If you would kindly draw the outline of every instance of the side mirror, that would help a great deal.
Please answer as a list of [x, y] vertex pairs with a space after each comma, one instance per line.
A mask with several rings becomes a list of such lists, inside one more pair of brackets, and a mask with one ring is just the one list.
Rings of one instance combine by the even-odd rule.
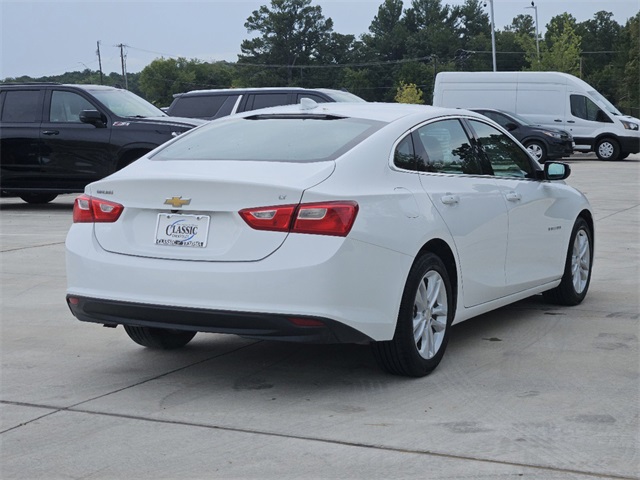
[[102, 128], [106, 127], [107, 118], [103, 114], [96, 110], [82, 110], [79, 115], [80, 122], [91, 124], [98, 128]]
[[546, 162], [544, 165], [544, 173], [545, 179], [550, 180], [564, 180], [570, 175], [571, 171], [569, 164], [558, 162]]
[[518, 127], [518, 125], [512, 122], [510, 122], [506, 124], [505, 127], [509, 132], [516, 130]]

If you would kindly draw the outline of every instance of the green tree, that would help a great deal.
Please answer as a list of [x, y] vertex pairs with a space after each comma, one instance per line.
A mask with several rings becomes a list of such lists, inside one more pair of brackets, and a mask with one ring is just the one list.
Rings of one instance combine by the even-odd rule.
[[465, 52], [481, 52], [483, 53], [464, 54], [458, 55], [460, 68], [466, 70], [474, 71], [483, 70], [489, 70], [492, 68], [491, 45], [491, 29], [489, 17], [485, 11], [482, 3], [478, 0], [466, 0], [462, 6], [454, 6], [451, 12], [451, 16], [455, 23], [455, 32], [459, 42], [458, 47]]
[[405, 10], [404, 22], [410, 34], [407, 42], [408, 54], [412, 58], [423, 57], [428, 57], [434, 54], [441, 58], [452, 59], [461, 47], [456, 29], [457, 17], [453, 15], [448, 5], [443, 6], [440, 0], [412, 0], [411, 8]]
[[409, 84], [400, 81], [400, 85], [397, 89], [395, 97], [395, 101], [399, 103], [410, 104], [424, 104], [423, 95], [422, 91], [413, 83], [409, 83]]
[[168, 106], [172, 102], [174, 94], [196, 89], [213, 88], [226, 88], [231, 86], [234, 71], [232, 67], [224, 62], [212, 63], [206, 63], [196, 59], [187, 60], [186, 58], [181, 57], [176, 59], [170, 59], [160, 58], [153, 61], [140, 72], [139, 89], [148, 100], [158, 106]]
[[370, 80], [371, 86], [366, 94], [366, 98], [379, 101], [383, 100], [390, 101], [393, 97], [393, 89], [389, 87], [394, 85], [399, 65], [397, 62], [403, 58], [406, 53], [406, 45], [409, 34], [402, 20], [402, 9], [403, 5], [401, 0], [386, 0], [378, 7], [378, 12], [369, 26], [369, 33], [362, 35], [362, 41], [364, 45], [362, 60], [372, 63], [367, 69], [366, 75]]
[[[274, 69], [263, 76], [269, 79], [272, 85], [291, 85], [293, 81], [293, 72], [295, 67], [316, 64], [321, 52], [330, 42], [334, 22], [329, 18], [325, 20], [320, 6], [311, 6], [311, 0], [271, 0], [270, 8], [264, 5], [254, 11], [245, 24], [248, 33], [259, 32], [260, 36], [242, 41], [238, 63], [278, 66], [283, 68]], [[259, 80], [260, 72], [255, 69], [243, 68], [242, 72], [247, 80], [254, 82]]]
[[367, 47], [373, 52], [376, 59], [387, 60], [397, 60], [402, 58], [406, 52], [406, 43], [408, 35], [407, 28], [401, 20], [402, 16], [403, 4], [402, 0], [386, 0], [378, 7], [378, 12], [369, 26], [369, 34], [362, 35], [362, 39]]
[[615, 62], [616, 56], [616, 50], [622, 28], [618, 23], [613, 20], [610, 12], [600, 11], [595, 14], [593, 19], [577, 24], [576, 31], [582, 38], [581, 44], [582, 50], [581, 54], [580, 73], [581, 77], [608, 98], [614, 100], [617, 95], [617, 88], [623, 67]]
[[552, 18], [547, 27], [547, 31], [545, 35], [545, 42], [540, 44], [540, 59], [538, 59], [535, 47], [535, 43], [532, 39], [520, 37], [521, 43], [526, 52], [526, 57], [530, 64], [530, 70], [541, 71], [558, 71], [578, 76], [580, 75], [580, 69], [581, 37], [575, 33], [576, 21], [570, 14], [565, 13]]
[[620, 52], [617, 62], [622, 65], [622, 69], [621, 80], [618, 84], [617, 99], [616, 103], [623, 111], [636, 117], [640, 117], [640, 12], [626, 22], [626, 24], [623, 28], [616, 49]]

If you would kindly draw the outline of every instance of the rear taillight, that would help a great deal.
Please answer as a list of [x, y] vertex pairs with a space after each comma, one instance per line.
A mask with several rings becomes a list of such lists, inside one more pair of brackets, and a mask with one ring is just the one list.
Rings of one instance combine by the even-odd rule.
[[108, 223], [115, 222], [119, 217], [124, 209], [123, 205], [113, 202], [85, 195], [81, 195], [75, 199], [73, 211], [73, 223]]
[[253, 208], [241, 210], [239, 213], [249, 226], [258, 230], [264, 230], [337, 236], [346, 236], [352, 227], [358, 212], [358, 203], [351, 201], [330, 202]]

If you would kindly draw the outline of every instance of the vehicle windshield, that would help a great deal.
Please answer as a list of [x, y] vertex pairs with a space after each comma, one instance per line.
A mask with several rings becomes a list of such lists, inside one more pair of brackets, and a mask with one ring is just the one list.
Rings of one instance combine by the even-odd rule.
[[96, 98], [115, 114], [121, 117], [134, 117], [138, 118], [151, 117], [160, 117], [167, 116], [164, 112], [140, 97], [126, 90], [120, 89], [114, 89], [112, 90], [94, 90], [92, 92]]
[[382, 122], [360, 119], [317, 116], [304, 118], [300, 115], [255, 115], [250, 117], [214, 121], [204, 127], [195, 130], [161, 150], [153, 156], [153, 160], [225, 160], [248, 161], [270, 161], [299, 163], [332, 160], [342, 155], [386, 124]]
[[349, 92], [344, 91], [332, 90], [327, 90], [319, 89], [323, 92], [329, 96], [336, 102], [357, 102], [359, 103], [366, 102], [365, 100]]
[[623, 114], [612, 104], [602, 95], [598, 91], [593, 90], [587, 92], [591, 97], [601, 104], [605, 106], [607, 111], [617, 116], [622, 116]]
[[532, 125], [531, 121], [530, 121], [519, 115], [511, 112], [505, 112], [506, 114], [520, 122], [521, 124], [526, 125]]

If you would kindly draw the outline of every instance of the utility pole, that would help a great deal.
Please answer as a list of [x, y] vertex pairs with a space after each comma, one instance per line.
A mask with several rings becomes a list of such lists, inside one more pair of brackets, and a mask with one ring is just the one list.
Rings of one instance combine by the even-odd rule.
[[97, 49], [96, 53], [98, 57], [99, 65], [100, 79], [100, 83], [102, 86], [103, 82], [103, 74], [101, 62], [100, 47], [100, 41], [97, 41]]
[[491, 35], [492, 49], [493, 71], [497, 71], [496, 58], [495, 32], [494, 13], [494, 9], [493, 0], [488, 0], [490, 4], [490, 11], [491, 19], [490, 17], [491, 25]]
[[127, 45], [125, 45], [121, 43], [121, 44], [115, 46], [120, 48], [121, 63], [123, 80], [125, 85], [124, 86], [127, 91], [128, 89], [128, 84], [127, 80], [126, 71], [124, 49]]

